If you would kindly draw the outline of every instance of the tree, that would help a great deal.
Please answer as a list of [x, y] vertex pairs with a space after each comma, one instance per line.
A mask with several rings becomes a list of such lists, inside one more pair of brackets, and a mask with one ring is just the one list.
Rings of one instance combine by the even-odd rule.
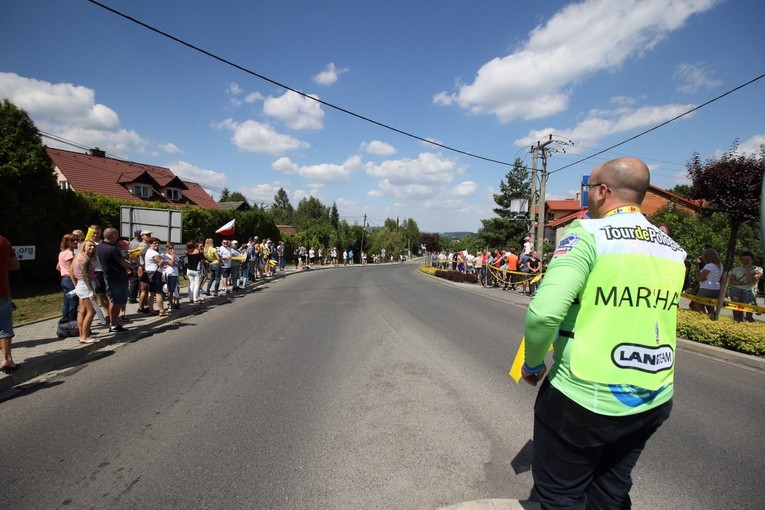
[[332, 228], [337, 229], [339, 224], [340, 219], [338, 210], [335, 202], [333, 202], [330, 212], [330, 223], [332, 227]]
[[294, 209], [289, 200], [287, 192], [281, 186], [274, 196], [274, 200], [271, 206], [271, 211], [277, 224], [288, 225], [292, 225], [294, 217]]
[[36, 260], [23, 261], [21, 271], [14, 273], [13, 279], [37, 276], [41, 279], [51, 278], [54, 265], [49, 262], [57, 256], [61, 236], [75, 228], [84, 228], [91, 220], [85, 200], [72, 192], [59, 189], [53, 169], [53, 165], [46, 151], [36, 127], [26, 112], [6, 99], [0, 103], [0, 210], [0, 233], [16, 246], [27, 245], [36, 245]]
[[245, 202], [249, 207], [249, 203], [245, 196], [240, 192], [237, 191], [230, 194], [226, 200], [221, 199], [220, 202]]
[[231, 193], [228, 189], [227, 187], [224, 187], [221, 192], [220, 197], [218, 202], [220, 203], [229, 201], [230, 199]]
[[420, 231], [414, 219], [409, 218], [403, 220], [401, 227], [406, 243], [406, 248], [413, 252], [419, 253], [420, 249], [419, 241], [420, 237]]
[[312, 196], [301, 199], [295, 212], [294, 221], [295, 225], [299, 230], [313, 221], [325, 222], [329, 223], [329, 209], [318, 199]]
[[[512, 166], [508, 171], [504, 179], [499, 182], [499, 193], [492, 195], [497, 206], [493, 211], [498, 217], [489, 219], [481, 219], [482, 227], [477, 234], [481, 244], [489, 248], [513, 247], [517, 249], [522, 243], [521, 239], [529, 232], [529, 218], [528, 203], [531, 193], [531, 184], [529, 168], [525, 166], [520, 158], [516, 158]], [[525, 210], [523, 206], [525, 200]]]
[[440, 237], [438, 234], [430, 233], [421, 233], [419, 243], [424, 245], [426, 250], [431, 253], [438, 253], [442, 250], [442, 246]]
[[698, 153], [694, 154], [688, 165], [688, 174], [692, 181], [692, 197], [705, 200], [703, 214], [708, 215], [716, 212], [723, 214], [727, 217], [730, 230], [725, 252], [722, 282], [718, 303], [714, 316], [714, 321], [718, 319], [727, 284], [727, 275], [732, 266], [741, 225], [757, 221], [759, 217], [761, 187], [765, 173], [765, 145], [761, 146], [757, 154], [744, 155], [738, 153], [738, 144], [735, 140], [729, 151], [719, 156], [715, 156], [702, 163]]
[[691, 198], [691, 185], [685, 184], [679, 184], [674, 187], [668, 191], [676, 195], [680, 196], [684, 198]]

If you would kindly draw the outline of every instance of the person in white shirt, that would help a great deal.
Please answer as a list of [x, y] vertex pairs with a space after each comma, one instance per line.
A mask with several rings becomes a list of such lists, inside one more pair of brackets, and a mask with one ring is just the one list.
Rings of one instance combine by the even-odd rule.
[[231, 266], [231, 255], [230, 240], [223, 240], [221, 246], [216, 250], [220, 259], [221, 275], [221, 284], [224, 294], [229, 292], [228, 285], [230, 280]]
[[165, 248], [165, 252], [162, 256], [162, 258], [165, 262], [165, 266], [163, 268], [163, 272], [166, 280], [168, 304], [168, 308], [176, 309], [180, 308], [179, 297], [176, 300], [176, 293], [178, 286], [179, 273], [178, 268], [179, 258], [175, 252], [173, 243], [167, 242]]
[[[704, 250], [701, 256], [696, 259], [697, 264], [701, 268], [696, 276], [696, 280], [699, 284], [699, 288], [696, 294], [699, 297], [717, 299], [720, 292], [720, 280], [722, 276], [722, 265], [720, 257], [717, 251], [711, 248]], [[705, 305], [691, 301], [690, 308], [693, 310], [701, 313], [705, 312], [711, 316], [714, 316], [715, 306]]]
[[145, 271], [148, 281], [149, 293], [154, 294], [156, 303], [160, 316], [166, 316], [170, 314], [164, 310], [162, 273], [162, 269], [166, 264], [166, 260], [158, 253], [159, 245], [159, 239], [155, 238], [151, 238], [147, 249], [144, 256], [145, 262]]

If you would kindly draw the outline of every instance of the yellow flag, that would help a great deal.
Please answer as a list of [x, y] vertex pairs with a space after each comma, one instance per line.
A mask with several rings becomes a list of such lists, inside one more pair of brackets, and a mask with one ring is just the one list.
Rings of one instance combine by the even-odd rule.
[[509, 373], [509, 376], [518, 384], [522, 376], [522, 366], [524, 362], [525, 352], [525, 337], [523, 337], [521, 341], [517, 352]]
[[[521, 341], [513, 363], [509, 372], [509, 376], [518, 384], [522, 376], [522, 367], [524, 363], [525, 359], [525, 335]], [[551, 344], [548, 350], [553, 350], [553, 345]]]

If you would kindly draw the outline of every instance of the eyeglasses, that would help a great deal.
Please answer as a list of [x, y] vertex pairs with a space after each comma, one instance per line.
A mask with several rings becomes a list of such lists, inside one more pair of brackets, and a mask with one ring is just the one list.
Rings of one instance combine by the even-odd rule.
[[587, 185], [588, 189], [592, 189], [593, 187], [597, 187], [602, 186], [600, 185], [606, 186], [606, 190], [607, 192], [611, 192], [611, 191], [607, 184], [603, 182], [598, 182], [600, 183], [588, 183]]

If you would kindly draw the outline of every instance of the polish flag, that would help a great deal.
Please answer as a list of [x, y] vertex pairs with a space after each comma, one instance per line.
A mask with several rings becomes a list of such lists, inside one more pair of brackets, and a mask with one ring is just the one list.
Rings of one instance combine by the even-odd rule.
[[224, 225], [217, 230], [216, 229], [216, 233], [225, 236], [233, 235], [235, 232], [235, 219], [234, 219]]

